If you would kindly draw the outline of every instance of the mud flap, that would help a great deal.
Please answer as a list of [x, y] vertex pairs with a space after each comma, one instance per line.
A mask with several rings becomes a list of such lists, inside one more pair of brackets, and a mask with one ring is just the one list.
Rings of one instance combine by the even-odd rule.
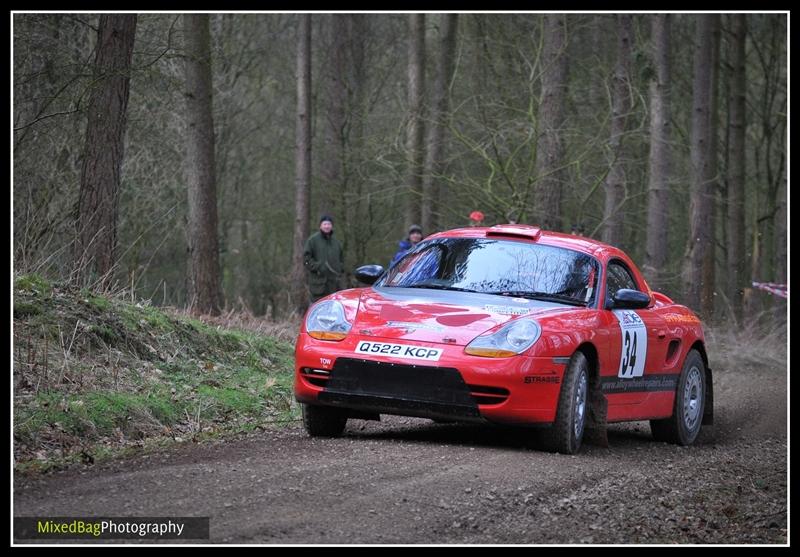
[[589, 397], [589, 411], [588, 411], [583, 440], [587, 443], [607, 448], [609, 446], [607, 434], [607, 400], [598, 387], [599, 381], [596, 387], [590, 390]]
[[714, 421], [713, 381], [712, 378], [712, 373], [710, 368], [706, 367], [706, 395], [704, 403], [704, 410], [701, 425], [713, 425]]

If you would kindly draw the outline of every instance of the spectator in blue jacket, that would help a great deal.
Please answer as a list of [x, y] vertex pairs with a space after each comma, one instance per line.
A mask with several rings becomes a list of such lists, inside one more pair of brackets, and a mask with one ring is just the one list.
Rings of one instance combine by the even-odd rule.
[[407, 239], [402, 240], [400, 241], [398, 250], [392, 259], [389, 265], [391, 266], [402, 258], [406, 253], [420, 242], [423, 238], [421, 226], [414, 224], [409, 227]]

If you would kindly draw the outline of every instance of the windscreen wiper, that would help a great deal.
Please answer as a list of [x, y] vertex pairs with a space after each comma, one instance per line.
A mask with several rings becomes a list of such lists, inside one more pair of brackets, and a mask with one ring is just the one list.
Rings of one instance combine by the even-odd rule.
[[430, 289], [447, 290], [472, 293], [477, 293], [479, 292], [474, 290], [441, 284], [433, 284], [419, 283], [414, 285], [405, 286], [405, 288], [423, 288]]
[[486, 292], [489, 294], [512, 297], [516, 297], [561, 303], [585, 307], [587, 304], [586, 302], [569, 296], [550, 293], [530, 291], [512, 290], [506, 290], [504, 291]]

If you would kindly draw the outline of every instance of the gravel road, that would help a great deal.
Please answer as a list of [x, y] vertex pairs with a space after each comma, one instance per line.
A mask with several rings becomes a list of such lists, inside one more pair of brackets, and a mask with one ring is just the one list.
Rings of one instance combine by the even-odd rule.
[[685, 448], [652, 441], [647, 422], [610, 426], [608, 448], [586, 445], [576, 457], [538, 451], [528, 432], [467, 425], [438, 424], [422, 419], [387, 417], [381, 422], [350, 421], [345, 437], [337, 439], [308, 439], [300, 425], [248, 435], [235, 440], [180, 446], [167, 452], [33, 477], [14, 477], [14, 516], [210, 516], [211, 543], [499, 543], [522, 544], [565, 543], [787, 543], [787, 382], [785, 369], [752, 369], [715, 371], [716, 425], [703, 431], [696, 446]]

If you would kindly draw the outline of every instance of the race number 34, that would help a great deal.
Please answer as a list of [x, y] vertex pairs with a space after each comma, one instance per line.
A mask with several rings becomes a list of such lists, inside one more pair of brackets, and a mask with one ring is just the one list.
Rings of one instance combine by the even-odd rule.
[[621, 350], [618, 377], [625, 378], [641, 377], [643, 375], [647, 351], [647, 340], [646, 327], [636, 312], [629, 310], [617, 310], [613, 312], [619, 321], [621, 334]]

